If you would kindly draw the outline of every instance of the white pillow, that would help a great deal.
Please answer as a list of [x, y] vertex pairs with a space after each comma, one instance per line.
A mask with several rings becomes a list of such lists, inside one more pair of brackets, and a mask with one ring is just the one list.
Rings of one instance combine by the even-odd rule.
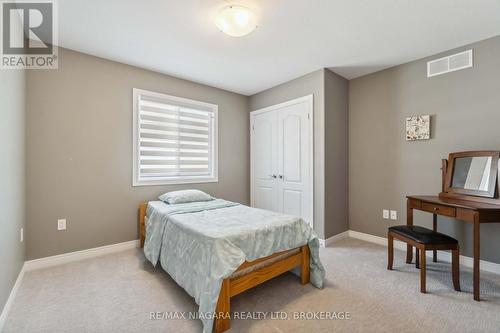
[[180, 190], [176, 191], [168, 192], [158, 197], [160, 200], [168, 204], [174, 204], [194, 202], [209, 201], [215, 199], [208, 194], [199, 190]]

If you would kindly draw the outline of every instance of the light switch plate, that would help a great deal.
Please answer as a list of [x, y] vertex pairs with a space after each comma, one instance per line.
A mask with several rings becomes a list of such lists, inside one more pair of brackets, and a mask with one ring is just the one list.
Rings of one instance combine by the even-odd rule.
[[385, 219], [389, 219], [389, 210], [383, 209], [383, 218]]
[[397, 220], [397, 211], [393, 210], [390, 211], [390, 216], [391, 220]]
[[58, 219], [57, 224], [57, 230], [59, 231], [66, 230], [66, 219]]

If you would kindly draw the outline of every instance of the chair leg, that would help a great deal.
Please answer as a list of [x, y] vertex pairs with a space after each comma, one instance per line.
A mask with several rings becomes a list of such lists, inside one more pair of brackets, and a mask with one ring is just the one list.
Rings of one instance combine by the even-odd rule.
[[[436, 232], [437, 232], [437, 214], [433, 214], [433, 231]], [[437, 262], [437, 250], [433, 250], [433, 262]]]
[[421, 291], [422, 293], [426, 293], [426, 256], [425, 251], [426, 251], [425, 247], [423, 247], [421, 248], [420, 259], [420, 277]]
[[416, 248], [415, 259], [416, 257], [415, 265], [416, 269], [419, 269], [420, 267], [420, 257], [419, 259], [420, 253], [420, 249], [418, 248]]
[[452, 273], [454, 289], [458, 291], [462, 290], [460, 288], [459, 265], [459, 246], [457, 245], [456, 249], [452, 251]]
[[412, 263], [413, 251], [413, 247], [411, 245], [407, 244], [407, 253], [406, 262], [407, 264], [411, 264]]
[[393, 257], [394, 253], [393, 248], [394, 241], [393, 237], [391, 233], [389, 233], [388, 236], [388, 264], [387, 268], [388, 270], [392, 270], [393, 268]]

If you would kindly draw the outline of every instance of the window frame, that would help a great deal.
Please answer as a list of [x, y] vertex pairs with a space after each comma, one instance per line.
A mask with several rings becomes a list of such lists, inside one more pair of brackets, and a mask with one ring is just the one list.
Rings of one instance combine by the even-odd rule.
[[[139, 186], [166, 185], [194, 184], [199, 183], [211, 183], [218, 182], [218, 105], [194, 100], [165, 94], [137, 88], [133, 88], [133, 145], [133, 179], [132, 184], [134, 187]], [[139, 137], [140, 121], [139, 113], [140, 109], [138, 104], [140, 95], [145, 95], [168, 100], [174, 104], [177, 103], [187, 104], [195, 107], [199, 106], [210, 109], [214, 116], [213, 123], [213, 134], [211, 139], [212, 149], [212, 153], [209, 159], [212, 158], [212, 174], [209, 176], [186, 176], [166, 177], [162, 179], [145, 180], [140, 178], [139, 160], [140, 154], [139, 150], [140, 144]]]

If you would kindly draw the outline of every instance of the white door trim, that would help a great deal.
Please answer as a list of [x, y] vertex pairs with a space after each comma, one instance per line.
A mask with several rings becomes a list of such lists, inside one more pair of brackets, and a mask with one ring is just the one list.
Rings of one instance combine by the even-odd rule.
[[[309, 123], [309, 136], [310, 144], [309, 142], [310, 149], [309, 164], [310, 170], [309, 174], [310, 206], [310, 221], [311, 227], [314, 227], [314, 111], [313, 113], [314, 99], [313, 94], [301, 97], [257, 110], [251, 111], [249, 116], [250, 118], [250, 144], [252, 144], [253, 138], [253, 117], [256, 115], [272, 111], [296, 104], [307, 102], [308, 105]], [[253, 184], [252, 147], [250, 150], [250, 171], [251, 201], [251, 205], [254, 205], [253, 190]]]
[[311, 110], [312, 112], [313, 94], [309, 94], [311, 95], [308, 95], [291, 100], [274, 105], [267, 107], [255, 110], [250, 112], [250, 116], [253, 114], [258, 114], [267, 112], [283, 108], [288, 106], [305, 102], [310, 102], [311, 104]]

